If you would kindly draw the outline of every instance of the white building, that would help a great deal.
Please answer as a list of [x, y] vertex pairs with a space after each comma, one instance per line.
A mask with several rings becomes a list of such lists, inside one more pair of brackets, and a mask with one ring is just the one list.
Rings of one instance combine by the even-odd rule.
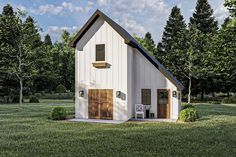
[[143, 104], [148, 108], [150, 108], [150, 113], [145, 115], [146, 117], [159, 118], [178, 119], [179, 110], [180, 110], [182, 84], [139, 44], [129, 33], [99, 10], [98, 9], [81, 29], [72, 41], [71, 46], [75, 48], [76, 53], [75, 72], [75, 113], [76, 118], [91, 119], [109, 119], [126, 121], [134, 117], [135, 113], [135, 104]]

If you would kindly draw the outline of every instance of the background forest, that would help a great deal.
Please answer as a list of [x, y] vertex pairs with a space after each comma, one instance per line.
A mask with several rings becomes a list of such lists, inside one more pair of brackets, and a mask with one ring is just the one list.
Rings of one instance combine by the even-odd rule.
[[[185, 88], [183, 92], [183, 100], [190, 102], [192, 95], [194, 99], [220, 99], [219, 92], [223, 96], [229, 96], [236, 92], [236, 1], [234, 0], [225, 0], [225, 6], [230, 12], [230, 16], [226, 18], [223, 25], [219, 26], [213, 15], [213, 11], [207, 0], [198, 0], [196, 6], [189, 23], [186, 24], [180, 10], [177, 6], [173, 7], [170, 14], [163, 32], [162, 39], [159, 43], [155, 43], [151, 35], [148, 31], [144, 37], [133, 36], [181, 82], [184, 84]], [[74, 35], [70, 35], [68, 31], [63, 31], [60, 42], [52, 43], [49, 33], [42, 40], [39, 33], [41, 30], [40, 26], [35, 21], [33, 17], [29, 16], [24, 12], [18, 9], [14, 11], [12, 6], [9, 4], [4, 6], [0, 18], [0, 100], [7, 102], [14, 101], [22, 103], [22, 99], [33, 95], [42, 98], [73, 98], [74, 86], [74, 76], [75, 56], [74, 49], [69, 46], [70, 41]]]

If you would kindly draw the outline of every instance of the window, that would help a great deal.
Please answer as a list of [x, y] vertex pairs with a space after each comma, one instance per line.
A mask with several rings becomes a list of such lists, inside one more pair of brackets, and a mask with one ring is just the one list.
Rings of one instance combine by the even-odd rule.
[[147, 105], [151, 105], [151, 89], [142, 89], [142, 104]]
[[99, 44], [97, 45], [96, 46], [96, 61], [105, 61], [105, 44]]

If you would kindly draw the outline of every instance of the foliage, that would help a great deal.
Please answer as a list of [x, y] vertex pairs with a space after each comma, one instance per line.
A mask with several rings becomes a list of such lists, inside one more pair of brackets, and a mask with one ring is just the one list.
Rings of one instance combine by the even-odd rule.
[[205, 34], [214, 32], [218, 29], [217, 22], [213, 16], [213, 10], [208, 2], [208, 0], [198, 0], [196, 6], [194, 14], [193, 12], [193, 17], [190, 18], [190, 26], [193, 25], [197, 26], [197, 29], [201, 31], [201, 32]]
[[189, 108], [193, 108], [195, 107], [191, 104], [187, 103], [188, 104], [182, 104], [182, 110]]
[[230, 12], [232, 17], [236, 18], [236, 0], [225, 0], [225, 4], [224, 4], [228, 9]]
[[[12, 103], [18, 103], [20, 98], [19, 95], [14, 95], [10, 98], [12, 99]], [[23, 100], [22, 100], [23, 102], [25, 101]]]
[[41, 43], [40, 40], [40, 36], [36, 27], [36, 25], [32, 17], [27, 17], [25, 21], [21, 19], [25, 17], [25, 13], [21, 11], [14, 12], [12, 6], [8, 5], [3, 8], [3, 13], [0, 17], [0, 56], [1, 54], [0, 61], [0, 72], [4, 72], [15, 77], [19, 85], [19, 94], [20, 98], [19, 100], [20, 106], [22, 109], [22, 104], [24, 84], [27, 80], [27, 79], [31, 77], [33, 73], [34, 64], [32, 62], [32, 57], [38, 47]]
[[222, 101], [222, 103], [229, 104], [236, 104], [236, 95], [233, 96], [224, 98]]
[[186, 42], [187, 44], [186, 33], [186, 24], [185, 24], [183, 16], [181, 14], [180, 8], [176, 7], [175, 5], [172, 9], [163, 32], [162, 39], [160, 43], [158, 43], [157, 48], [157, 53], [155, 57], [172, 73], [180, 80], [183, 81], [182, 75], [180, 74], [184, 71], [182, 71], [182, 67], [183, 61], [182, 63], [181, 57], [186, 55], [187, 47]]
[[66, 118], [67, 113], [66, 115], [66, 109], [63, 107], [56, 107], [52, 109], [54, 110], [51, 111], [51, 118], [54, 120], [65, 120]]
[[219, 101], [208, 101], [209, 104], [221, 104], [221, 102]]
[[66, 93], [66, 87], [63, 85], [61, 84], [56, 87], [56, 92], [59, 93]]
[[150, 32], [148, 32], [144, 35], [146, 36], [143, 38], [138, 37], [136, 34], [133, 35], [136, 40], [151, 54], [154, 55], [156, 54], [156, 48], [155, 43]]
[[46, 34], [44, 41], [44, 45], [48, 46], [52, 46], [52, 43], [51, 38], [49, 34]]
[[31, 96], [29, 100], [29, 103], [39, 103], [39, 99], [35, 96]]
[[199, 118], [199, 117], [196, 109], [194, 108], [187, 108], [182, 110], [181, 109], [179, 119], [184, 122], [192, 122], [197, 121], [195, 120]]
[[41, 96], [41, 98], [46, 99], [72, 99], [74, 97], [74, 93], [73, 92], [69, 92], [67, 93], [45, 93], [45, 95], [43, 96]]

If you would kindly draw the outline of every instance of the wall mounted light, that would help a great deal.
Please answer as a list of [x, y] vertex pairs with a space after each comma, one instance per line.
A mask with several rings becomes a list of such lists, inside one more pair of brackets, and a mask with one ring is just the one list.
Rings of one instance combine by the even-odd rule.
[[116, 96], [117, 98], [121, 98], [121, 91], [116, 91]]
[[84, 91], [82, 90], [79, 91], [79, 96], [82, 97], [84, 97]]
[[173, 91], [172, 93], [173, 97], [177, 97], [177, 91]]

